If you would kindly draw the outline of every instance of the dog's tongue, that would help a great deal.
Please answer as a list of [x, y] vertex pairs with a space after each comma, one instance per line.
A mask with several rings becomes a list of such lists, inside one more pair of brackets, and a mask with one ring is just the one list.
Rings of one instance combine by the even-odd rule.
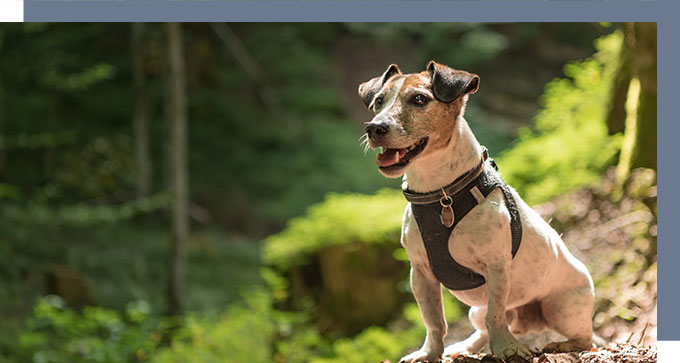
[[383, 151], [383, 153], [378, 153], [376, 161], [377, 165], [383, 167], [387, 167], [395, 164], [399, 162], [402, 157], [406, 154], [407, 150], [406, 148], [400, 149], [396, 149], [388, 148]]

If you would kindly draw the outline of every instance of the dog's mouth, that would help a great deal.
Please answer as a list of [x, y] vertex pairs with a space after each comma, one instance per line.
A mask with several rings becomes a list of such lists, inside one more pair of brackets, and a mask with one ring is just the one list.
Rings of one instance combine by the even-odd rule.
[[377, 156], [376, 162], [380, 169], [386, 170], [387, 169], [393, 169], [400, 168], [407, 165], [411, 160], [423, 151], [428, 141], [428, 137], [424, 137], [417, 142], [405, 148], [387, 148], [383, 147], [383, 149]]

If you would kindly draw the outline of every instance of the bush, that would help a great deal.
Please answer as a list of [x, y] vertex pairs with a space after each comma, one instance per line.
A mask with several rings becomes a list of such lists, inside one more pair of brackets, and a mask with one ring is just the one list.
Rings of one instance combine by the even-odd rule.
[[614, 164], [621, 145], [621, 135], [608, 136], [605, 118], [613, 77], [617, 67], [618, 56], [623, 34], [616, 32], [600, 39], [595, 43], [598, 51], [593, 57], [584, 61], [567, 64], [564, 69], [564, 74], [571, 78], [556, 79], [548, 84], [542, 97], [543, 109], [537, 116], [532, 126], [521, 129], [517, 143], [497, 160], [505, 180], [516, 189], [529, 204], [544, 202], [553, 197], [579, 187], [592, 185], [598, 182], [608, 166]]
[[[305, 360], [312, 363], [354, 363], [379, 362], [389, 358], [396, 361], [407, 352], [418, 349], [425, 339], [426, 331], [422, 321], [420, 311], [416, 303], [409, 303], [404, 309], [402, 314], [406, 324], [400, 324], [408, 327], [404, 329], [389, 329], [375, 326], [369, 327], [353, 338], [342, 338], [332, 343], [330, 354]], [[461, 306], [448, 291], [443, 291], [443, 301], [446, 321], [450, 323], [456, 322], [461, 316], [463, 312]]]
[[275, 327], [272, 318], [271, 297], [263, 291], [255, 290], [245, 295], [244, 302], [231, 305], [225, 312], [218, 317], [204, 316], [193, 314], [186, 315], [184, 325], [175, 336], [169, 347], [162, 348], [152, 357], [151, 362], [195, 362], [199, 363], [222, 362], [229, 362], [270, 363], [272, 358], [271, 342]]
[[144, 361], [155, 349], [163, 333], [162, 326], [157, 319], [151, 319], [149, 305], [142, 301], [130, 303], [124, 313], [99, 307], [89, 306], [78, 312], [65, 306], [64, 300], [57, 296], [50, 296], [39, 299], [34, 309], [33, 314], [26, 323], [26, 331], [20, 335], [19, 340], [26, 361], [41, 362], [119, 362]]
[[[149, 305], [143, 301], [130, 303], [124, 312], [87, 305], [81, 312], [66, 307], [61, 297], [53, 296], [39, 299], [19, 338], [21, 350], [19, 360], [43, 363], [80, 362], [139, 362], [143, 361], [160, 362], [270, 362], [272, 354], [270, 346], [275, 327], [272, 316], [270, 295], [261, 290], [254, 290], [245, 294], [243, 302], [232, 304], [220, 316], [190, 314], [176, 319], [155, 317], [151, 315]], [[173, 331], [172, 328], [179, 323], [180, 327]]]

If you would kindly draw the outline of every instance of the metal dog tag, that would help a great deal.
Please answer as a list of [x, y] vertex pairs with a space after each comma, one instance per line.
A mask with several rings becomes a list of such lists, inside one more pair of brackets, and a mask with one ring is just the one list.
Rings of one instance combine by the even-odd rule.
[[440, 214], [440, 218], [441, 222], [446, 228], [450, 228], [453, 225], [455, 217], [452, 207], [453, 199], [445, 194], [440, 200], [440, 204], [442, 205], [442, 209]]

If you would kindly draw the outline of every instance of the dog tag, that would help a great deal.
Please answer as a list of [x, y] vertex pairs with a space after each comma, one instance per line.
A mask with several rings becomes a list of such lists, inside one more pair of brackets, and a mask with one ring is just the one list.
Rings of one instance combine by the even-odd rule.
[[447, 206], [443, 207], [441, 212], [440, 217], [442, 223], [445, 227], [449, 228], [453, 225], [454, 219], [454, 214], [452, 209], [451, 206]]
[[453, 200], [445, 194], [440, 200], [440, 204], [442, 205], [442, 209], [440, 214], [440, 218], [441, 222], [446, 228], [450, 228], [453, 225], [455, 216], [452, 207]]

